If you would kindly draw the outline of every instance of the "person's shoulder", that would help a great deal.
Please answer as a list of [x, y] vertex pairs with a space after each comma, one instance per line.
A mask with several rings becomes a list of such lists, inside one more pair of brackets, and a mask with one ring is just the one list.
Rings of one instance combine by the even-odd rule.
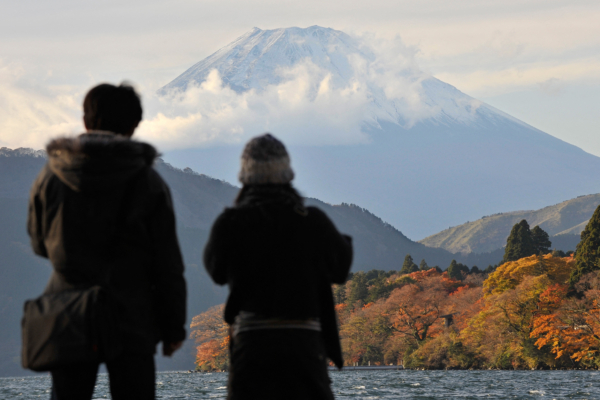
[[314, 219], [325, 219], [329, 220], [329, 218], [326, 213], [319, 208], [315, 206], [309, 206], [305, 208], [307, 209], [308, 217], [310, 217]]
[[169, 186], [163, 178], [155, 168], [151, 166], [146, 166], [139, 176], [139, 179], [144, 181], [147, 185], [149, 191], [159, 193], [157, 192], [162, 192], [169, 191]]
[[332, 224], [332, 222], [328, 215], [324, 211], [317, 207], [313, 206], [306, 207], [307, 217], [313, 224], [318, 225], [327, 225]]
[[42, 168], [39, 173], [32, 185], [32, 191], [39, 191], [46, 187], [55, 181], [59, 181], [58, 177], [55, 175], [49, 167], [47, 162]]
[[219, 230], [223, 230], [232, 225], [236, 223], [239, 218], [240, 214], [239, 209], [227, 207], [218, 215], [213, 224], [213, 229]]

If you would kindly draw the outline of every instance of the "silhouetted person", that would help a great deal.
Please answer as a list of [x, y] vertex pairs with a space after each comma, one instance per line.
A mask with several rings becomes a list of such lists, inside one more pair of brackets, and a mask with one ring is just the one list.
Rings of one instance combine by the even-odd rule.
[[[169, 188], [152, 167], [157, 152], [150, 144], [129, 140], [142, 117], [141, 103], [133, 87], [102, 84], [91, 89], [84, 99], [84, 122], [87, 132], [77, 137], [52, 140], [47, 146], [48, 162], [33, 185], [29, 208], [28, 230], [35, 253], [50, 259], [54, 270], [44, 293], [54, 293], [72, 289], [104, 284], [120, 305], [115, 312], [122, 353], [107, 363], [112, 399], [155, 399], [155, 377], [154, 354], [159, 341], [163, 341], [163, 353], [169, 356], [180, 347], [185, 337], [186, 299], [186, 286], [183, 274], [184, 269], [176, 234], [174, 212]], [[91, 399], [99, 365], [95, 363], [70, 366], [52, 371], [52, 399]]]
[[233, 208], [226, 209], [214, 223], [204, 254], [205, 266], [216, 283], [229, 285], [230, 293], [225, 310], [225, 320], [231, 327], [228, 399], [333, 399], [327, 369], [327, 355], [340, 369], [343, 363], [337, 328], [331, 284], [345, 282], [352, 262], [352, 246], [350, 237], [340, 234], [327, 216], [316, 207], [304, 207], [303, 200], [290, 183], [294, 176], [287, 151], [282, 143], [269, 134], [253, 138], [244, 149], [239, 177], [243, 185]]

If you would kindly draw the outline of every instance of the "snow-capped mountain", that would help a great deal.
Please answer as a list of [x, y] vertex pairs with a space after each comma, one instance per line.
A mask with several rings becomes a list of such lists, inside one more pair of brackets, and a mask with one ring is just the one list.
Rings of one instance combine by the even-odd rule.
[[409, 60], [400, 60], [400, 65], [386, 65], [398, 60], [382, 60], [366, 45], [341, 31], [317, 26], [313, 26], [305, 29], [297, 28], [266, 30], [255, 28], [190, 68], [159, 91], [163, 95], [173, 91], [185, 91], [189, 86], [202, 83], [214, 69], [218, 71], [224, 83], [239, 93], [252, 89], [259, 92], [270, 85], [279, 85], [291, 76], [285, 73], [299, 64], [310, 63], [313, 67], [311, 71], [317, 83], [329, 76], [328, 84], [337, 89], [351, 87], [357, 83], [363, 85], [370, 100], [364, 116], [365, 124], [378, 126], [378, 121], [388, 121], [409, 128], [421, 116], [440, 124], [449, 123], [477, 123], [480, 118], [489, 119], [504, 118], [508, 116], [461, 92], [454, 87], [422, 72]]
[[[238, 93], [265, 91], [291, 80], [296, 67], [303, 66], [312, 80], [314, 97], [325, 87], [337, 90], [357, 90], [368, 100], [363, 111], [361, 129], [369, 138], [369, 142], [342, 146], [292, 146], [291, 151], [294, 166], [297, 171], [297, 185], [306, 195], [332, 202], [349, 201], [367, 208], [413, 238], [418, 239], [451, 226], [498, 212], [539, 208], [581, 195], [600, 192], [600, 159], [508, 115], [421, 71], [406, 50], [400, 47], [381, 52], [365, 42], [333, 29], [314, 26], [305, 29], [295, 28], [268, 30], [254, 29], [190, 68], [159, 91], [164, 96], [182, 93], [204, 82], [212, 71], [217, 70], [224, 84]], [[175, 165], [189, 166], [209, 175], [235, 182], [242, 142], [235, 145], [167, 152], [166, 158]], [[338, 110], [340, 118], [350, 118]]]

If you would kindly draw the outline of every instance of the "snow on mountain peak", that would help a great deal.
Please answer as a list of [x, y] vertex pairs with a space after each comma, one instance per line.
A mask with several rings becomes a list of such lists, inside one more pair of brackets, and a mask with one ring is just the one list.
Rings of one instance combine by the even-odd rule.
[[371, 36], [353, 37], [336, 29], [312, 26], [307, 28], [296, 27], [265, 30], [254, 28], [190, 68], [159, 90], [159, 102], [172, 110], [159, 115], [145, 129], [148, 139], [160, 140], [162, 128], [185, 130], [185, 140], [187, 144], [229, 143], [241, 141], [250, 132], [269, 130], [288, 132], [288, 138], [296, 143], [315, 144], [354, 143], [369, 141], [364, 128], [380, 128], [383, 121], [408, 129], [420, 123], [442, 126], [468, 125], [472, 127], [502, 124], [510, 117], [423, 72], [414, 60], [415, 49], [408, 48], [399, 40], [381, 40]]

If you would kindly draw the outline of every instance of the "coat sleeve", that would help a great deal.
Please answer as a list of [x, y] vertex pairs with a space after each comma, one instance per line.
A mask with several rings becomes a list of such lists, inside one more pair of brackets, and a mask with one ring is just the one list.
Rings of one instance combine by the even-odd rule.
[[340, 284], [346, 281], [352, 263], [353, 255], [352, 238], [348, 235], [341, 234], [327, 215], [316, 207], [309, 207], [309, 212], [314, 215], [316, 225], [318, 234], [318, 243], [321, 249], [321, 253], [325, 258], [325, 262], [330, 281], [332, 283]]
[[226, 209], [216, 220], [212, 227], [208, 241], [204, 250], [203, 259], [205, 267], [215, 283], [222, 285], [228, 283], [228, 268], [231, 243], [232, 238], [228, 228], [228, 212]]
[[150, 222], [150, 234], [152, 238], [152, 246], [154, 250], [154, 282], [157, 317], [163, 343], [174, 343], [185, 339], [186, 305], [187, 292], [184, 274], [184, 266], [176, 232], [176, 223], [172, 201], [169, 189], [159, 177], [161, 189], [157, 195], [155, 206]]
[[48, 256], [47, 250], [44, 242], [43, 219], [43, 204], [41, 187], [45, 179], [47, 167], [44, 167], [39, 176], [34, 183], [31, 189], [28, 210], [27, 231], [29, 235], [32, 248], [35, 254], [47, 258]]

